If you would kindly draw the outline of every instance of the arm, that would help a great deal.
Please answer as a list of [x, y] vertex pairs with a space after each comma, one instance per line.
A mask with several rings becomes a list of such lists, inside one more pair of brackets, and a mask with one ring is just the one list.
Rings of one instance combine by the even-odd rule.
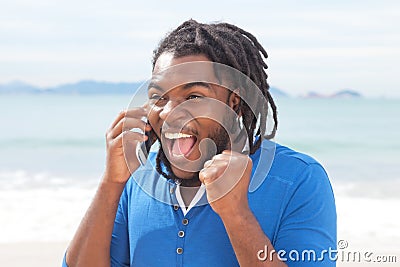
[[[134, 148], [138, 141], [144, 141], [148, 138], [143, 134], [125, 131], [134, 128], [141, 128], [147, 131], [151, 130], [150, 126], [145, 124], [140, 118], [147, 115], [143, 107], [121, 112], [112, 124], [106, 134], [107, 152], [106, 169], [95, 196], [82, 221], [74, 237], [69, 246], [66, 256], [66, 262], [70, 267], [79, 266], [110, 266], [110, 246], [112, 233], [116, 214], [120, 197], [126, 182], [130, 176], [130, 171], [136, 170], [139, 165], [135, 155], [125, 155], [123, 148], [126, 144]], [[126, 165], [125, 156], [129, 157], [129, 166]]]
[[251, 211], [248, 205], [247, 195], [252, 166], [251, 159], [244, 155], [230, 151], [225, 151], [221, 154], [217, 155], [211, 160], [206, 162], [199, 175], [200, 179], [206, 186], [207, 197], [213, 210], [220, 216], [223, 222], [240, 265], [241, 267], [254, 266], [287, 266], [279, 260], [276, 253], [272, 254], [272, 258], [267, 257], [265, 261], [259, 260], [257, 256], [259, 251], [267, 246], [269, 251], [274, 249], [270, 241], [261, 228], [257, 220]]
[[[119, 200], [124, 184], [120, 184], [104, 181], [100, 184], [95, 196], [74, 237], [69, 246], [66, 258], [67, 263], [70, 267], [75, 266], [110, 266], [110, 250], [111, 234], [113, 229], [114, 221]], [[106, 176], [102, 179], [105, 180]]]
[[281, 262], [276, 253], [270, 253], [275, 250], [269, 239], [264, 233], [255, 217], [249, 208], [240, 212], [238, 212], [228, 217], [222, 218], [223, 222], [240, 265], [244, 267], [247, 266], [287, 266], [285, 263]]

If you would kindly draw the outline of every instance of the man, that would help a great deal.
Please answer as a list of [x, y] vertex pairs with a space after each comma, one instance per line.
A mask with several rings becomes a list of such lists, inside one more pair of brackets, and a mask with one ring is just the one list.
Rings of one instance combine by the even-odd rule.
[[[94, 199], [66, 253], [64, 266], [163, 266], [335, 266], [334, 258], [329, 254], [336, 249], [336, 215], [333, 194], [328, 178], [321, 165], [311, 158], [269, 141], [275, 134], [277, 123], [276, 107], [268, 89], [265, 59], [268, 55], [253, 35], [233, 25], [222, 23], [204, 25], [190, 19], [166, 36], [154, 52], [152, 80], [148, 87], [149, 103], [120, 113], [107, 131], [107, 160], [105, 172]], [[142, 167], [132, 148], [146, 141], [152, 143], [156, 140], [160, 145], [157, 153], [150, 153], [147, 163]], [[235, 79], [241, 75], [253, 82], [261, 93], [261, 97], [240, 79]], [[266, 133], [266, 123], [272, 119], [273, 126], [270, 134]], [[252, 186], [261, 169], [262, 177], [258, 184]], [[267, 117], [268, 108], [272, 108], [272, 118]], [[144, 134], [130, 129], [144, 129]], [[232, 69], [241, 74], [232, 74]]]

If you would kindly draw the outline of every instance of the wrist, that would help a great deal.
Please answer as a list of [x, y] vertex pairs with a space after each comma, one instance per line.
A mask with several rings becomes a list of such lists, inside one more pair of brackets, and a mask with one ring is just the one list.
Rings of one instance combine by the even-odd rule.
[[100, 183], [98, 187], [98, 191], [100, 191], [106, 194], [110, 199], [114, 199], [114, 198], [119, 200], [119, 198], [121, 194], [124, 189], [126, 182], [122, 182], [114, 181], [111, 180], [106, 178], [106, 176], [103, 176], [103, 178]]
[[113, 171], [106, 168], [106, 169], [101, 180], [101, 183], [109, 184], [113, 184], [117, 185], [119, 184], [124, 186], [129, 178], [130, 178], [130, 174], [127, 170], [126, 174], [125, 172], [117, 171]]
[[245, 225], [248, 220], [249, 222], [249, 219], [254, 218], [254, 216], [252, 212], [248, 206], [246, 206], [241, 208], [237, 208], [228, 213], [221, 214], [219, 215], [226, 226], [227, 225], [238, 226]]

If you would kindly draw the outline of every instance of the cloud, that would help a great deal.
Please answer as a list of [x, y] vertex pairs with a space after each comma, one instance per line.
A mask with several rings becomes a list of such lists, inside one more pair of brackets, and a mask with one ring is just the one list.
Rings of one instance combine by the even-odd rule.
[[333, 2], [315, 1], [307, 0], [303, 2], [285, 0], [272, 2], [250, 0], [245, 2], [236, 0], [228, 3], [206, 0], [198, 3], [195, 8], [184, 0], [154, 2], [150, 1], [138, 3], [133, 1], [123, 0], [116, 2], [102, 0], [81, 2], [77, 0], [62, 1], [4, 0], [0, 12], [0, 82], [16, 78], [24, 80], [33, 79], [38, 83], [46, 84], [50, 79], [55, 82], [56, 77], [61, 81], [84, 78], [120, 80], [131, 80], [135, 77], [147, 77], [152, 51], [164, 34], [178, 25], [183, 21], [192, 17], [202, 22], [223, 21], [234, 23], [255, 34], [269, 54], [268, 64], [277, 84], [283, 87], [288, 86], [295, 89], [312, 87], [312, 85], [331, 86], [330, 78], [336, 75], [337, 80], [344, 79], [350, 84], [354, 84], [372, 91], [377, 79], [384, 80], [390, 88], [398, 88], [400, 84], [388, 77], [387, 70], [395, 69], [399, 60], [400, 34], [398, 30], [400, 23], [398, 12], [400, 5], [399, 1], [385, 1], [384, 3], [373, 1], [354, 2], [341, 0]]

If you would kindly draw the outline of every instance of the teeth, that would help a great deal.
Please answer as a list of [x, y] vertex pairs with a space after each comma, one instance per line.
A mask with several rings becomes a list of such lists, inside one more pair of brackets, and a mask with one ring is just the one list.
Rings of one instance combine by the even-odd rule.
[[192, 137], [192, 135], [181, 133], [165, 133], [165, 137], [169, 139], [173, 139], [186, 138]]

